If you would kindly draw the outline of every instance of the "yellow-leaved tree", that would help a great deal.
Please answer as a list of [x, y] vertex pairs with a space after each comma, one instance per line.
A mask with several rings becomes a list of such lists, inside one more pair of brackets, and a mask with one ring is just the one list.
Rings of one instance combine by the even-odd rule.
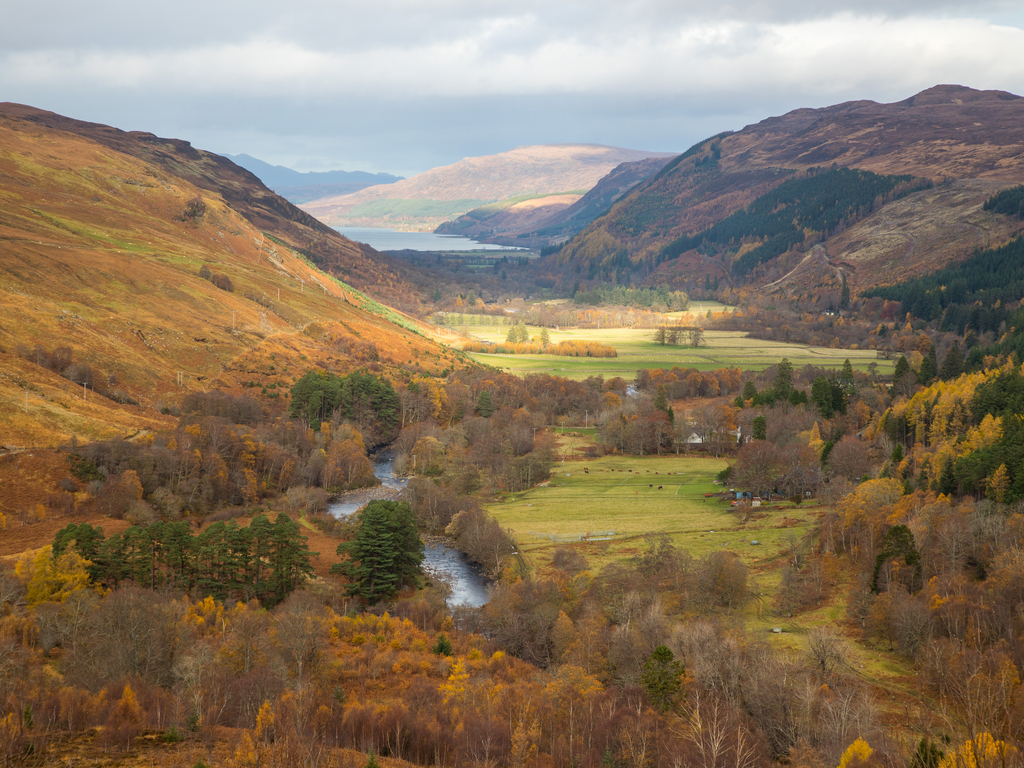
[[968, 740], [955, 750], [950, 751], [940, 761], [939, 768], [985, 768], [989, 766], [1004, 766], [1012, 764], [1010, 757], [1017, 751], [1011, 746], [1007, 745], [1004, 741], [995, 739], [986, 731], [973, 738]]
[[67, 551], [58, 558], [53, 557], [51, 547], [47, 546], [39, 550], [34, 556], [28, 555], [19, 560], [15, 567], [15, 574], [26, 584], [28, 604], [33, 605], [48, 601], [62, 602], [75, 590], [90, 587], [89, 578], [86, 568], [91, 563], [72, 551]]
[[838, 768], [851, 768], [868, 760], [874, 751], [867, 742], [858, 737], [844, 752], [841, 758]]

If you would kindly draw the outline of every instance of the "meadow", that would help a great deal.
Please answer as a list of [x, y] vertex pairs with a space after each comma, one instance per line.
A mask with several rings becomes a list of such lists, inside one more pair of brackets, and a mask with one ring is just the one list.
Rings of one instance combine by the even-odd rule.
[[[524, 557], [535, 572], [547, 567], [556, 546], [569, 544], [585, 555], [593, 570], [613, 561], [628, 558], [648, 548], [647, 533], [666, 533], [677, 547], [697, 558], [721, 549], [736, 553], [754, 573], [774, 569], [815, 518], [816, 507], [785, 502], [756, 509], [747, 523], [729, 507], [729, 501], [704, 496], [724, 489], [714, 483], [715, 476], [730, 463], [725, 459], [705, 456], [667, 455], [646, 457], [614, 456], [584, 460], [558, 460], [549, 482], [523, 493], [510, 493], [486, 508], [504, 528], [511, 530]], [[567, 440], [561, 442], [571, 457], [571, 446]]]
[[[545, 355], [513, 355], [471, 354], [476, 361], [518, 374], [545, 373], [580, 380], [597, 374], [607, 378], [617, 376], [632, 380], [639, 369], [666, 369], [676, 366], [704, 371], [735, 367], [745, 370], [764, 370], [786, 357], [796, 368], [811, 365], [827, 368], [841, 368], [847, 358], [855, 370], [866, 371], [874, 363], [881, 374], [892, 373], [895, 361], [879, 358], [874, 350], [850, 350], [750, 339], [745, 332], [727, 331], [705, 331], [703, 346], [697, 347], [662, 345], [654, 342], [654, 330], [630, 328], [590, 329], [568, 328], [548, 331], [551, 343], [567, 340], [595, 341], [615, 347], [619, 356], [613, 358], [582, 358]], [[479, 325], [467, 330], [467, 334], [476, 339], [493, 342], [503, 341], [508, 333], [507, 325]], [[531, 337], [540, 334], [541, 328], [527, 326]]]

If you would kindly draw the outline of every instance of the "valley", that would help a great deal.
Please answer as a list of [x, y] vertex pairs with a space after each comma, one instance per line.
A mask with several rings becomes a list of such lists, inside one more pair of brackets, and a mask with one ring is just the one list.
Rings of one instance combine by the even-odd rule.
[[[1017, 765], [1024, 749], [1022, 567], [1024, 483], [1024, 313], [1018, 237], [1024, 227], [1024, 150], [1017, 137], [1023, 99], [1005, 93], [939, 85], [895, 105], [863, 101], [792, 112], [702, 141], [681, 156], [584, 144], [524, 147], [294, 206], [245, 168], [184, 142], [75, 120], [22, 105], [0, 104], [0, 659], [0, 759], [5, 765], [446, 766], [904, 766]], [[474, 251], [375, 250], [331, 227], [378, 224], [478, 237]], [[444, 572], [425, 568], [425, 545], [460, 551], [488, 582], [486, 598], [459, 603]], [[318, 183], [365, 183], [366, 177], [309, 178]]]

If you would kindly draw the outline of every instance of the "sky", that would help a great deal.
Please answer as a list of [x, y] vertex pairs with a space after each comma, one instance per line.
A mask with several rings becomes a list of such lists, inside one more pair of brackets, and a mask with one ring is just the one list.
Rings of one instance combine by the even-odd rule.
[[939, 83], [1024, 94], [1024, 4], [1017, 0], [740, 0], [718, 3], [689, 0], [435, 0], [416, 2], [409, 0], [179, 0], [169, 3], [111, 0], [0, 0], [0, 101], [20, 102], [75, 118], [190, 141], [194, 146], [224, 154], [245, 154], [302, 171], [358, 170], [407, 176], [468, 157], [492, 154], [531, 144], [592, 143], [654, 151], [683, 151], [701, 139], [801, 107], [820, 107], [851, 100], [898, 101]]

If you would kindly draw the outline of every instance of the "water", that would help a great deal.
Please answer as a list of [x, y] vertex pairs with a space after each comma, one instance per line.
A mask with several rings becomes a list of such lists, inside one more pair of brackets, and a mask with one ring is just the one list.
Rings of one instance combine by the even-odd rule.
[[338, 232], [352, 240], [367, 244], [379, 251], [415, 250], [420, 251], [451, 251], [506, 250], [514, 252], [527, 249], [512, 248], [494, 244], [479, 243], [466, 237], [451, 235], [442, 235], [426, 232], [407, 232], [381, 228], [361, 227], [336, 227]]
[[[423, 567], [447, 576], [453, 591], [448, 599], [449, 606], [466, 605], [477, 607], [481, 606], [489, 600], [488, 580], [468, 561], [462, 552], [439, 543], [425, 545]], [[385, 488], [400, 490], [406, 485], [407, 479], [394, 476], [393, 468], [394, 456], [388, 451], [379, 455], [373, 459], [374, 472]], [[330, 504], [328, 511], [335, 516], [341, 518], [350, 516], [366, 503], [367, 499], [355, 501], [339, 502]]]
[[466, 605], [477, 607], [484, 605], [489, 599], [488, 581], [474, 566], [467, 562], [465, 555], [459, 551], [441, 544], [427, 544], [425, 547], [424, 568], [443, 573], [450, 579], [452, 591], [448, 599], [449, 606]]

